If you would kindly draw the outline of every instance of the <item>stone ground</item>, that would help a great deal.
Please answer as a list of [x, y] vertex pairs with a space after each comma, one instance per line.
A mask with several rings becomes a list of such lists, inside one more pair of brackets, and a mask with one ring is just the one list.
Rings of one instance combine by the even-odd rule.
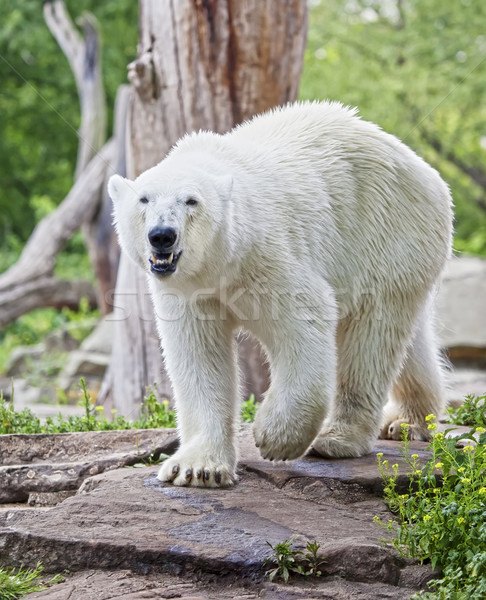
[[[51, 494], [57, 505], [46, 509], [46, 502], [4, 505], [0, 512], [0, 565], [34, 566], [40, 559], [48, 572], [70, 571], [65, 582], [41, 593], [30, 595], [29, 599], [77, 600], [181, 598], [187, 600], [242, 598], [374, 600], [380, 598], [402, 600], [424, 586], [431, 576], [429, 568], [404, 560], [382, 542], [385, 532], [372, 521], [376, 514], [386, 521], [391, 516], [380, 495], [381, 485], [375, 454], [380, 450], [390, 462], [400, 464], [400, 485], [406, 484], [405, 467], [396, 442], [378, 440], [374, 454], [358, 459], [326, 460], [311, 456], [289, 463], [271, 463], [260, 459], [248, 426], [243, 426], [240, 433], [239, 483], [227, 490], [176, 488], [156, 480], [157, 466], [122, 468], [155, 447], [157, 452], [173, 452], [175, 445], [174, 431], [146, 431], [143, 440], [138, 432], [110, 432], [58, 435], [28, 452], [33, 436], [1, 436], [0, 457], [10, 455], [10, 464], [0, 468], [0, 476], [7, 469], [10, 477], [30, 469], [31, 477], [18, 478], [18, 488], [25, 496]], [[317, 541], [326, 560], [321, 578], [296, 578], [289, 584], [269, 583], [264, 562], [270, 551], [267, 542], [274, 544], [293, 537], [295, 547], [302, 550], [308, 541]], [[425, 443], [413, 442], [412, 447], [422, 460], [427, 456]], [[77, 493], [66, 473], [71, 469], [76, 475]], [[85, 465], [84, 477], [78, 465]], [[99, 473], [93, 476], [90, 465]]]

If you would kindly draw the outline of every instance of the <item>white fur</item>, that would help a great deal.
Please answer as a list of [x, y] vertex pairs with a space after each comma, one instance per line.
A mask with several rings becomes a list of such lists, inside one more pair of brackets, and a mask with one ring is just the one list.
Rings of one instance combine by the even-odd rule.
[[[380, 430], [381, 412], [393, 383], [398, 412], [383, 425], [383, 435], [394, 438], [402, 420], [410, 421], [415, 437], [426, 437], [425, 416], [442, 408], [442, 371], [430, 323], [434, 291], [450, 251], [452, 230], [451, 196], [440, 175], [397, 139], [356, 116], [356, 111], [335, 103], [296, 103], [259, 116], [223, 136], [208, 132], [193, 133], [181, 139], [165, 160], [132, 182], [114, 175], [109, 184], [121, 246], [147, 272], [168, 372], [174, 387], [181, 444], [176, 454], [162, 465], [159, 478], [180, 485], [229, 485], [235, 478], [236, 456], [233, 436], [238, 410], [234, 333], [241, 327], [253, 332], [267, 349], [273, 380], [255, 420], [254, 435], [263, 457], [275, 460], [296, 459], [312, 445], [322, 456], [358, 456], [369, 453]], [[148, 232], [154, 225], [170, 225], [180, 232], [176, 250], [183, 250], [175, 273], [162, 277], [150, 274]], [[184, 204], [189, 195], [200, 202], [195, 208]], [[149, 204], [138, 202], [143, 195]]]

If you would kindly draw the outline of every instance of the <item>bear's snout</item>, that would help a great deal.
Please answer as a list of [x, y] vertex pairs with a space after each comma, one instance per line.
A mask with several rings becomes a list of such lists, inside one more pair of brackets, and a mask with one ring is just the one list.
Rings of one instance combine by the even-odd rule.
[[170, 227], [162, 227], [158, 226], [151, 229], [148, 234], [148, 239], [154, 251], [162, 253], [166, 252], [171, 249], [174, 245], [177, 239], [177, 232], [174, 228]]

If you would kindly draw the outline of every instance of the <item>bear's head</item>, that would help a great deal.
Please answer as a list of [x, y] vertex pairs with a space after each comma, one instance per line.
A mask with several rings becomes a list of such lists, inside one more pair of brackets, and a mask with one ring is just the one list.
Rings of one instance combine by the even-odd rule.
[[231, 195], [232, 177], [213, 172], [204, 156], [185, 157], [182, 169], [179, 158], [169, 155], [164, 161], [143, 173], [134, 181], [115, 175], [109, 179], [108, 190], [114, 206], [114, 222], [122, 249], [145, 270], [161, 280], [170, 279], [171, 285], [176, 279], [189, 278], [201, 274], [224, 255], [224, 247], [222, 231], [225, 219], [226, 208]]

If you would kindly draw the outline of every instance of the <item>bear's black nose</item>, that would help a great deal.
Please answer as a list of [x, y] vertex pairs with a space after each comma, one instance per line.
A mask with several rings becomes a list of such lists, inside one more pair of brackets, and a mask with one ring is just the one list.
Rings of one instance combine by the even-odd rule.
[[171, 227], [155, 227], [151, 229], [148, 235], [148, 239], [151, 245], [155, 251], [164, 252], [171, 248], [174, 244], [177, 238], [177, 233], [175, 229]]

